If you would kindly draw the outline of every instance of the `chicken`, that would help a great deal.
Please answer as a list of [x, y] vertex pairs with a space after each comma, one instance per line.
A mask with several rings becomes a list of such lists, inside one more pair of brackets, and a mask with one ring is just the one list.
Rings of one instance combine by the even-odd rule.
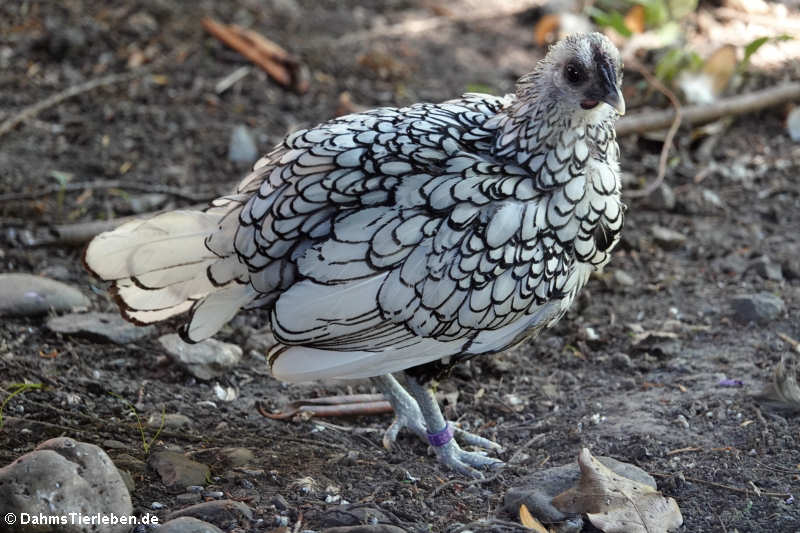
[[[439, 104], [422, 103], [403, 108], [383, 108], [343, 116], [292, 134], [259, 161], [231, 194], [217, 199], [204, 211], [180, 210], [129, 223], [95, 238], [84, 253], [87, 269], [112, 284], [112, 291], [125, 318], [146, 325], [188, 312], [180, 334], [192, 343], [212, 336], [241, 309], [260, 307], [270, 310], [271, 327], [280, 345], [267, 356], [272, 374], [285, 382], [332, 378], [374, 378], [394, 406], [397, 417], [384, 438], [389, 445], [404, 426], [431, 442], [441, 462], [462, 473], [480, 475], [476, 468], [500, 464], [499, 460], [462, 449], [452, 435], [468, 444], [496, 448], [493, 442], [451, 427], [423, 382], [444, 368], [466, 358], [503, 351], [560, 320], [593, 271], [604, 266], [618, 240], [623, 218], [614, 120], [626, 110], [620, 88], [622, 76], [619, 53], [603, 35], [596, 33], [568, 37], [553, 46], [534, 71], [519, 80], [515, 95], [470, 94]], [[405, 371], [407, 390], [390, 374]]]

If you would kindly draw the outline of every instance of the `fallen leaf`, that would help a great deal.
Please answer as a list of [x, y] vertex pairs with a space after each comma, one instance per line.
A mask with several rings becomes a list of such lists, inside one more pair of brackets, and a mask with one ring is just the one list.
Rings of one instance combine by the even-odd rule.
[[782, 407], [794, 410], [800, 410], [800, 386], [797, 381], [796, 375], [800, 365], [796, 362], [789, 366], [788, 357], [783, 357], [775, 368], [773, 375], [773, 382], [761, 395], [764, 399], [777, 400]]
[[548, 533], [548, 530], [534, 517], [533, 517], [525, 504], [522, 504], [519, 511], [520, 521], [524, 527], [530, 529], [539, 533]]
[[585, 513], [593, 525], [608, 533], [664, 533], [678, 527], [684, 522], [677, 504], [674, 499], [664, 497], [655, 489], [647, 485], [616, 474], [593, 457], [587, 448], [583, 448], [578, 460], [582, 476], [576, 485], [552, 499], [553, 505], [564, 513]]
[[703, 72], [710, 77], [712, 85], [712, 93], [715, 97], [719, 97], [728, 86], [737, 66], [737, 48], [732, 45], [726, 45], [717, 49], [706, 61], [703, 67]]
[[630, 8], [624, 19], [626, 27], [633, 33], [643, 33], [645, 30], [645, 10], [644, 6], [640, 4], [636, 4]]
[[546, 14], [541, 17], [534, 27], [534, 41], [537, 46], [544, 46], [555, 41], [557, 37], [560, 24], [560, 18], [558, 14]]

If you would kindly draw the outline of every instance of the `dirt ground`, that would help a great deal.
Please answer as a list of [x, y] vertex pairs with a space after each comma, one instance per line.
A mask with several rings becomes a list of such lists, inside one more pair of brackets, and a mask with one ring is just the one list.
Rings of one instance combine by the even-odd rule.
[[[274, 411], [295, 398], [371, 391], [368, 383], [281, 384], [268, 376], [257, 339], [264, 317], [254, 313], [236, 318], [217, 338], [245, 347], [244, 363], [218, 381], [239, 391], [234, 402], [219, 401], [210, 382], [196, 381], [168, 360], [156, 337], [121, 346], [50, 333], [42, 317], [4, 319], [0, 325], [0, 388], [28, 380], [48, 387], [15, 397], [5, 406], [6, 424], [0, 432], [0, 465], [6, 464], [48, 438], [64, 435], [102, 446], [110, 439], [123, 443], [108, 453], [146, 460], [140, 434], [128, 408], [111, 393], [129, 400], [144, 417], [162, 410], [192, 418], [190, 429], [164, 429], [155, 444], [191, 452], [233, 446], [253, 449], [256, 458], [242, 470], [212, 464], [211, 487], [248, 504], [262, 521], [241, 531], [269, 531], [277, 526], [276, 494], [288, 501], [289, 526], [317, 530], [336, 523], [326, 498], [336, 486], [342, 499], [383, 510], [395, 524], [411, 531], [514, 531], [517, 517], [502, 511], [503, 494], [529, 472], [575, 461], [581, 448], [636, 464], [656, 477], [661, 490], [678, 501], [686, 523], [681, 531], [800, 531], [800, 505], [787, 496], [800, 490], [800, 433], [797, 416], [756, 400], [780, 359], [792, 350], [777, 334], [800, 339], [800, 148], [785, 131], [786, 106], [735, 119], [713, 142], [692, 142], [684, 129], [667, 178], [677, 200], [631, 199], [622, 242], [606, 272], [593, 279], [567, 317], [549, 333], [511, 352], [462, 365], [438, 389], [448, 395], [448, 416], [505, 445], [505, 460], [537, 434], [545, 436], [525, 449], [520, 463], [486, 483], [472, 483], [441, 468], [412, 434], [401, 437], [402, 448], [387, 453], [379, 442], [390, 416], [284, 421], [265, 420], [256, 410], [258, 400]], [[281, 0], [52, 2], [20, 0], [0, 5], [0, 120], [67, 87], [155, 60], [154, 76], [99, 88], [51, 107], [0, 139], [0, 195], [30, 193], [28, 197], [0, 201], [0, 271], [45, 274], [83, 289], [97, 310], [114, 310], [101, 285], [81, 268], [81, 247], [34, 245], [49, 225], [102, 219], [162, 207], [191, 205], [225, 191], [246, 171], [226, 159], [233, 126], [249, 125], [262, 153], [293, 129], [314, 124], [342, 112], [341, 94], [365, 107], [443, 100], [470, 89], [506, 93], [543, 53], [531, 40], [538, 9], [488, 19], [446, 23], [419, 33], [410, 25], [386, 37], [372, 30], [432, 16], [427, 2], [408, 0], [374, 2]], [[200, 20], [205, 16], [253, 28], [296, 53], [309, 70], [310, 90], [302, 96], [281, 88], [256, 69], [225, 92], [217, 95], [214, 84], [248, 62], [203, 32]], [[636, 136], [619, 139], [628, 189], [654, 177], [660, 143]], [[773, 293], [785, 301], [786, 312], [762, 324], [741, 324], [732, 319], [731, 297], [759, 292]], [[133, 471], [135, 512], [149, 512], [153, 501], [164, 503], [161, 516], [184, 506], [151, 469]], [[778, 70], [751, 73], [745, 88], [800, 78], [797, 61]], [[633, 73], [627, 79], [630, 114], [645, 100], [658, 101]], [[514, 3], [465, 1], [434, 11], [447, 17]], [[673, 229], [686, 237], [685, 242], [661, 242], [652, 232], [653, 225]], [[752, 261], [765, 255], [783, 272], [769, 280]], [[53, 172], [70, 173], [74, 187], [59, 195]], [[115, 186], [92, 187], [100, 180], [116, 182]], [[435, 493], [448, 480], [458, 481]]]

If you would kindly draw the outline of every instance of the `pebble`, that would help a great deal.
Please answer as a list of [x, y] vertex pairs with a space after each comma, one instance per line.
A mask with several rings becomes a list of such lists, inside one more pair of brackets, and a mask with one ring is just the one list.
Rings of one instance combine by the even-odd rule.
[[200, 503], [176, 511], [169, 514], [166, 518], [168, 520], [184, 516], [189, 516], [206, 521], [226, 530], [237, 525], [248, 523], [253, 520], [253, 511], [245, 503], [227, 499]]
[[151, 326], [139, 327], [127, 321], [117, 313], [109, 313], [92, 312], [88, 313], [73, 313], [49, 319], [46, 324], [51, 331], [69, 335], [85, 336], [121, 345], [127, 344], [150, 336], [156, 329]]
[[151, 453], [147, 463], [158, 473], [165, 485], [172, 487], [184, 487], [192, 485], [203, 485], [210, 474], [210, 468], [206, 465], [190, 459], [183, 454], [178, 452], [164, 450]]
[[789, 133], [791, 139], [795, 142], [800, 142], [800, 107], [795, 107], [788, 115], [786, 121], [787, 132]]
[[27, 274], [10, 273], [12, 274], [0, 274], [0, 316], [32, 316], [45, 314], [51, 311], [62, 312], [88, 308], [90, 302], [88, 298], [76, 288], [61, 282], [38, 276]]
[[610, 356], [610, 361], [613, 367], [618, 369], [623, 370], [629, 369], [633, 367], [632, 361], [629, 355], [623, 352], [616, 352]]
[[224, 492], [220, 491], [208, 491], [202, 494], [204, 498], [220, 499], [224, 496]]
[[176, 334], [167, 334], [158, 339], [161, 344], [170, 356], [189, 373], [198, 379], [209, 380], [220, 376], [238, 364], [242, 357], [242, 352], [241, 348], [233, 344], [221, 342], [214, 339], [208, 339], [199, 343], [191, 344], [185, 342]]
[[772, 261], [768, 256], [764, 255], [752, 260], [749, 265], [759, 276], [765, 279], [776, 281], [781, 281], [784, 279], [781, 265]]
[[150, 508], [153, 510], [160, 510], [166, 507], [165, 506], [165, 505], [159, 502], [155, 501], [151, 503]]
[[254, 163], [259, 155], [257, 147], [251, 131], [249, 128], [243, 125], [238, 125], [232, 131], [229, 143], [228, 152], [228, 158], [230, 161], [238, 164], [247, 165]]
[[158, 529], [158, 533], [223, 533], [222, 530], [214, 525], [196, 518], [195, 517], [181, 517], [170, 520], [160, 525]]
[[628, 273], [623, 270], [619, 269], [615, 269], [613, 275], [614, 279], [619, 285], [624, 286], [634, 286], [636, 283], [635, 279]]
[[[0, 499], [4, 513], [54, 516], [65, 515], [79, 509], [85, 516], [98, 513], [131, 516], [133, 509], [128, 489], [114, 464], [102, 449], [95, 445], [78, 441], [65, 437], [58, 437], [41, 443], [33, 450], [0, 469]], [[99, 526], [88, 528], [78, 524], [69, 524], [58, 531], [69, 533], [84, 533], [100, 531]], [[103, 533], [126, 533], [129, 528], [127, 524], [103, 526]], [[3, 524], [3, 532], [31, 531], [30, 526]]]
[[202, 495], [198, 493], [194, 493], [190, 492], [191, 493], [186, 493], [180, 494], [176, 496], [176, 501], [181, 504], [192, 503], [196, 503], [202, 500]]
[[327, 510], [322, 517], [322, 521], [323, 527], [336, 527], [383, 523], [391, 522], [392, 518], [379, 509], [372, 507], [357, 504], [355, 505], [340, 505]]
[[645, 204], [653, 209], [667, 211], [672, 211], [676, 206], [676, 197], [672, 188], [665, 183], [662, 184], [647, 197]]
[[168, 195], [161, 193], [149, 193], [147, 194], [137, 195], [129, 198], [129, 207], [134, 214], [147, 213], [159, 209], [166, 204], [169, 199]]
[[242, 466], [251, 462], [255, 458], [254, 454], [251, 450], [244, 448], [225, 448], [219, 451], [219, 457], [223, 465], [228, 468]]
[[170, 429], [176, 429], [193, 426], [194, 422], [192, 419], [185, 415], [178, 413], [167, 413], [162, 415], [161, 413], [153, 413], [148, 418], [146, 422], [147, 426], [155, 428], [159, 428], [162, 427]]
[[777, 317], [784, 312], [785, 308], [784, 300], [770, 293], [762, 292], [755, 294], [745, 294], [734, 296], [731, 301], [734, 319], [742, 323], [754, 322], [759, 323], [767, 322]]
[[[521, 484], [509, 490], [504, 497], [504, 507], [507, 512], [516, 516], [522, 503], [525, 504], [533, 516], [545, 523], [565, 521], [569, 517], [557, 509], [551, 504], [551, 500], [557, 495], [575, 485], [580, 477], [580, 470], [576, 461], [568, 464], [535, 472], [522, 480]], [[654, 478], [641, 469], [631, 464], [621, 462], [609, 457], [595, 457], [603, 464], [617, 474], [650, 486], [657, 487]], [[577, 529], [569, 529], [568, 531], [575, 532], [580, 531], [582, 526], [576, 520]]]
[[687, 239], [686, 236], [679, 232], [665, 227], [655, 225], [651, 227], [651, 233], [656, 243], [662, 248], [666, 250], [673, 250], [679, 248], [684, 245]]
[[128, 454], [121, 454], [113, 459], [114, 464], [120, 469], [131, 470], [137, 472], [143, 472], [146, 468], [146, 463], [139, 459]]
[[702, 189], [702, 197], [705, 203], [718, 208], [723, 208], [725, 204], [719, 196], [713, 191], [709, 189]]
[[271, 504], [275, 506], [276, 509], [282, 511], [287, 510], [291, 507], [286, 498], [279, 494], [276, 494], [270, 501]]

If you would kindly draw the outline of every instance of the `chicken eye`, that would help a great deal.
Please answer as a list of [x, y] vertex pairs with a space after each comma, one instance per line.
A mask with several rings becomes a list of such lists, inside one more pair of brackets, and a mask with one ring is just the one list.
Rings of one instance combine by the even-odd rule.
[[565, 76], [568, 81], [572, 84], [577, 84], [581, 82], [585, 79], [585, 74], [583, 68], [573, 63], [568, 63], [565, 68]]

